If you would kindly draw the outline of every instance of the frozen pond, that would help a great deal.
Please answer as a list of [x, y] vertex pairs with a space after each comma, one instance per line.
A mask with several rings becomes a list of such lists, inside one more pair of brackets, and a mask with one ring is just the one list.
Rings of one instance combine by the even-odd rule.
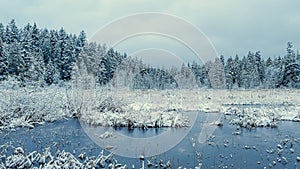
[[[177, 146], [166, 152], [157, 156], [145, 159], [150, 161], [154, 164], [158, 164], [160, 160], [166, 161], [170, 160], [171, 164], [171, 168], [176, 168], [182, 166], [189, 168], [197, 165], [201, 159], [203, 168], [259, 168], [267, 167], [278, 168], [300, 168], [300, 162], [296, 161], [300, 154], [300, 123], [288, 121], [281, 121], [278, 128], [237, 129], [237, 125], [230, 125], [223, 119], [223, 126], [217, 128], [210, 139], [201, 146], [197, 141], [193, 149], [192, 137], [195, 141], [198, 137], [207, 115], [206, 113], [199, 113], [195, 124], [188, 134]], [[34, 129], [24, 128], [20, 128], [13, 132], [7, 132], [3, 131], [0, 135], [0, 145], [11, 142], [14, 147], [20, 146], [24, 148], [25, 152], [41, 151], [50, 146], [52, 151], [61, 150], [69, 151], [77, 156], [82, 152], [86, 152], [87, 156], [97, 156], [102, 149], [89, 138], [83, 130], [80, 123], [77, 119], [68, 119], [35, 127]], [[167, 130], [166, 128], [156, 129], [149, 129], [145, 130], [139, 129], [128, 130], [127, 128], [119, 128], [115, 131], [131, 137], [149, 137], [161, 134]], [[114, 157], [119, 163], [126, 164], [130, 169], [133, 164], [138, 169], [141, 165], [140, 159], [126, 158], [115, 155]], [[195, 149], [202, 155], [199, 159], [195, 154]], [[11, 153], [12, 149], [8, 149], [7, 155]]]

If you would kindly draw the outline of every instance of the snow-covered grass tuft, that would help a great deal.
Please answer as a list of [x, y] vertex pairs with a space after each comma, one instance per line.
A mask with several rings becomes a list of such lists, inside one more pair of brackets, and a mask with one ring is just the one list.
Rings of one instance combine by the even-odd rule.
[[36, 125], [41, 124], [48, 121], [50, 122], [64, 118], [73, 116], [73, 110], [72, 91], [65, 88], [54, 86], [50, 87], [42, 88], [25, 88], [9, 89], [1, 87], [0, 92], [0, 130], [7, 129], [12, 129], [18, 127], [27, 127], [32, 128]]
[[0, 160], [0, 168], [31, 168], [35, 167], [44, 168], [101, 168], [114, 167], [118, 164], [119, 168], [124, 168], [127, 166], [115, 162], [117, 161], [112, 160], [113, 154], [111, 153], [107, 155], [104, 154], [103, 149], [97, 157], [87, 157], [83, 158], [79, 157], [75, 157], [72, 153], [58, 150], [55, 155], [52, 155], [50, 148], [46, 148], [45, 151], [41, 152], [34, 151], [27, 154], [23, 151], [22, 147], [16, 147], [13, 154], [9, 155], [5, 158]]
[[[93, 92], [90, 90], [83, 91], [77, 95], [78, 101], [78, 105], [83, 105], [75, 109], [80, 110], [80, 119], [84, 122], [91, 125], [98, 126], [123, 127], [134, 128], [149, 128], [172, 127], [190, 127], [188, 116], [184, 114], [185, 111], [180, 108], [178, 103], [175, 103], [177, 98], [173, 96], [176, 91], [164, 91], [152, 90], [144, 91], [138, 90], [134, 91], [130, 90], [122, 90], [118, 89], [117, 91], [107, 90], [104, 94], [101, 88]], [[95, 93], [94, 98], [90, 97]], [[86, 97], [83, 99], [79, 96], [81, 96]], [[87, 100], [85, 102], [81, 100]]]
[[179, 113], [175, 111], [171, 112], [120, 112], [122, 113], [116, 112], [100, 112], [94, 111], [96, 112], [90, 112], [90, 114], [84, 114], [81, 118], [83, 121], [89, 124], [97, 126], [108, 126], [117, 127], [140, 128], [150, 128], [171, 127], [188, 127], [189, 125], [189, 120], [187, 116], [182, 113]]
[[[123, 164], [118, 162], [114, 157], [113, 153], [106, 154], [103, 150], [96, 156], [87, 156], [85, 151], [77, 156], [76, 157], [73, 153], [62, 150], [57, 150], [55, 154], [52, 154], [53, 150], [50, 147], [46, 148], [41, 152], [36, 151], [30, 152], [25, 152], [22, 147], [14, 147], [7, 143], [1, 146], [0, 149], [2, 152], [0, 160], [0, 168], [61, 168], [66, 168], [64, 169], [73, 168], [108, 168], [112, 169], [113, 168], [124, 169], [128, 168], [127, 164]], [[156, 168], [160, 166], [162, 168], [171, 168], [173, 164], [169, 160], [165, 162], [162, 160], [156, 161], [158, 160], [148, 159], [141, 155], [140, 160], [142, 163], [140, 168], [145, 168], [145, 166], [149, 168]], [[9, 148], [14, 150], [11, 154], [7, 153]]]

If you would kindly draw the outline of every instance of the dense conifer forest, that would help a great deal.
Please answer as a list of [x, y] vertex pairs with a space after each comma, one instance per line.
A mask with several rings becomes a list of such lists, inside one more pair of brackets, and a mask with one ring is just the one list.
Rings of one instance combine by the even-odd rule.
[[[178, 84], [175, 77], [181, 77], [188, 78], [195, 81], [199, 88], [209, 88], [214, 87], [214, 76], [210, 75], [210, 69], [218, 64], [218, 68], [214, 68], [214, 74], [219, 74], [218, 80], [226, 85], [217, 85], [218, 88], [239, 89], [264, 88], [300, 88], [300, 57], [299, 53], [295, 51], [292, 42], [287, 42], [286, 55], [275, 58], [262, 56], [260, 51], [250, 52], [244, 56], [221, 56], [213, 62], [201, 64], [195, 62], [186, 64], [183, 64], [181, 68], [175, 67], [167, 69], [163, 68], [151, 67], [145, 64], [140, 59], [132, 58], [113, 49], [109, 49], [103, 44], [99, 44], [92, 42], [87, 42], [86, 34], [83, 30], [77, 35], [68, 33], [62, 28], [58, 30], [39, 29], [36, 24], [28, 24], [22, 28], [17, 27], [15, 20], [13, 20], [7, 25], [0, 24], [0, 81], [16, 81], [21, 86], [46, 86], [54, 84], [62, 85], [72, 79], [72, 76], [80, 66], [78, 61], [83, 61], [87, 68], [89, 73], [93, 74], [96, 78], [96, 83], [100, 85], [104, 85], [113, 80], [116, 72], [123, 75], [123, 85], [129, 85], [134, 88], [141, 89], [156, 89], [177, 88]], [[133, 78], [133, 84], [129, 81]]]

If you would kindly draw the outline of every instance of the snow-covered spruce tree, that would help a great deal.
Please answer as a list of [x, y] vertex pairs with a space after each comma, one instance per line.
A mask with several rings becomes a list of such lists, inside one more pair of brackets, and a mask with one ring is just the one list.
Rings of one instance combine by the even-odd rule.
[[[264, 74], [262, 74], [264, 71], [265, 70], [259, 70], [264, 68], [265, 67], [261, 65], [263, 64], [260, 57], [260, 53], [258, 52], [255, 54], [249, 51], [247, 57], [243, 57], [241, 64], [241, 87], [248, 89], [249, 88], [255, 88], [259, 87], [264, 76]], [[259, 72], [261, 71], [261, 73]]]
[[99, 65], [99, 68], [97, 74], [98, 82], [101, 84], [99, 85], [103, 85], [106, 84], [109, 80], [107, 75], [108, 75], [107, 65], [106, 64], [105, 59], [102, 59]]
[[267, 58], [265, 66], [268, 67], [272, 66], [273, 64], [273, 62], [271, 58], [269, 56], [268, 59]]
[[275, 88], [275, 85], [273, 71], [274, 67], [272, 59], [269, 56], [267, 60], [266, 59], [265, 75], [265, 79], [263, 87], [266, 88]]
[[87, 67], [89, 73], [94, 75], [95, 77], [97, 74], [97, 72], [102, 58], [104, 57], [105, 53], [101, 53], [101, 51], [97, 51], [100, 49], [97, 44], [98, 43], [93, 42], [88, 44], [82, 49], [84, 50], [80, 53], [84, 54], [80, 56], [84, 56], [83, 59], [84, 63], [88, 66]]
[[226, 88], [226, 84], [224, 70], [223, 64], [221, 62], [219, 58], [216, 58], [214, 62], [211, 62], [211, 61], [207, 63], [208, 69], [208, 74], [210, 81], [212, 89], [213, 88], [217, 89], [221, 89]]
[[50, 50], [49, 48], [50, 52], [49, 50], [50, 57], [55, 64], [58, 63], [59, 60], [58, 59], [56, 56], [58, 51], [57, 52], [57, 48], [58, 36], [57, 31], [53, 30], [50, 30], [50, 47], [49, 45]]
[[[197, 85], [197, 86], [201, 86], [200, 77], [199, 79], [200, 71], [200, 65], [199, 65], [194, 61], [193, 60], [192, 64], [188, 64], [189, 68], [192, 72], [195, 78]], [[173, 68], [173, 67], [169, 70], [170, 74], [175, 74], [173, 73], [172, 73], [176, 67]]]
[[7, 45], [6, 45], [4, 49], [7, 53], [7, 60], [8, 62], [7, 71], [10, 77], [11, 76], [12, 76], [18, 79], [21, 83], [21, 85], [24, 85], [24, 78], [25, 64], [24, 60], [21, 55], [20, 35], [19, 30], [14, 20], [10, 20], [12, 21], [7, 25], [5, 35], [5, 41]]
[[86, 33], [83, 31], [82, 30], [77, 38], [75, 35], [75, 40], [76, 38], [75, 43], [76, 46], [75, 51], [75, 55], [78, 56], [81, 51], [82, 53], [82, 51], [84, 47], [85, 45], [86, 47], [87, 42], [86, 37]]
[[27, 71], [31, 65], [32, 63], [32, 42], [33, 40], [31, 36], [32, 30], [32, 26], [29, 24], [28, 24], [23, 28], [25, 29], [21, 29], [20, 35], [21, 34], [20, 38], [21, 50], [21, 54], [23, 59], [25, 63], [25, 71]]
[[4, 45], [4, 44], [1, 37], [0, 38], [0, 81], [6, 80], [8, 75], [8, 70], [7, 72], [8, 67], [8, 63], [6, 51]]
[[97, 73], [99, 83], [102, 85], [104, 85], [108, 83], [113, 78], [114, 74], [118, 67], [122, 62], [125, 58], [126, 55], [123, 55], [111, 48], [107, 52], [101, 59], [100, 63], [99, 64], [99, 69]]
[[223, 68], [225, 65], [225, 60], [223, 55], [221, 55], [220, 58], [221, 64], [222, 62]]
[[137, 83], [134, 79], [142, 70], [151, 68], [148, 66], [150, 65], [145, 65], [140, 59], [128, 57], [124, 53], [124, 59], [117, 68], [113, 78], [112, 81], [113, 86], [124, 87], [129, 89], [136, 88], [134, 87], [138, 84]]
[[231, 58], [230, 56], [227, 60], [226, 64], [224, 68], [226, 81], [226, 86], [228, 89], [232, 89], [233, 88], [234, 80], [235, 80], [234, 78], [235, 74], [234, 76], [235, 73], [233, 65], [234, 65], [233, 62], [232, 56]]
[[181, 67], [180, 71], [175, 78], [177, 80], [178, 86], [180, 86], [182, 88], [186, 89], [190, 89], [194, 87], [193, 85], [196, 84], [196, 80], [194, 75], [192, 74], [194, 74], [190, 68], [190, 66], [183, 63]]
[[52, 61], [55, 63], [56, 67], [56, 68], [59, 72], [60, 76], [60, 80], [65, 81], [67, 81], [71, 79], [72, 71], [74, 64], [75, 60], [76, 60], [74, 52], [75, 51], [75, 47], [69, 35], [67, 35], [67, 34], [63, 28], [61, 28], [58, 33], [57, 36], [57, 41], [55, 44], [54, 53], [54, 57]]
[[258, 86], [262, 86], [264, 84], [265, 76], [265, 63], [263, 59], [261, 57], [260, 51], [257, 51], [255, 54], [255, 62], [254, 60], [255, 64], [255, 67], [257, 71], [258, 74], [254, 76], [257, 78], [255, 79], [256, 83]]
[[273, 62], [272, 60], [272, 64], [270, 61], [266, 62], [266, 66], [267, 65], [265, 69], [265, 78], [264, 87], [267, 88], [271, 89], [280, 87], [282, 82], [283, 75], [282, 66], [282, 62], [280, 56], [279, 58], [275, 58]]
[[21, 39], [20, 41], [22, 49], [21, 51], [22, 59], [23, 57], [25, 63], [25, 67], [24, 78], [26, 85], [35, 86], [43, 86], [44, 82], [44, 60], [42, 51], [40, 47], [40, 33], [35, 23], [32, 27], [29, 23], [21, 32]]
[[20, 45], [18, 42], [14, 42], [10, 44], [9, 44], [6, 49], [7, 51], [8, 65], [8, 69], [7, 69], [10, 76], [14, 76], [18, 78], [17, 79], [21, 81], [24, 86], [24, 77], [25, 67], [25, 63], [21, 55], [21, 50]]
[[142, 69], [139, 73], [136, 74], [133, 80], [134, 81], [133, 88], [136, 89], [159, 89], [157, 90], [171, 89], [178, 88], [178, 85], [175, 79], [168, 73], [166, 69], [162, 68], [155, 68], [148, 66], [150, 67]]
[[189, 66], [191, 67], [189, 67], [194, 75], [194, 76], [196, 80], [197, 86], [201, 88], [209, 88], [211, 87], [210, 80], [208, 75], [208, 71], [209, 69], [207, 64], [205, 65], [200, 65], [195, 62], [194, 62]]
[[56, 67], [51, 58], [50, 59], [46, 64], [45, 68], [44, 79], [45, 83], [49, 85], [53, 84], [57, 84], [59, 81], [59, 73], [56, 68]]
[[[247, 65], [248, 70], [247, 70], [250, 74], [250, 88], [255, 88], [259, 86], [260, 84], [259, 72], [258, 69], [259, 65], [256, 65], [256, 60], [258, 60], [254, 53], [250, 52], [249, 52], [247, 57], [248, 63], [248, 67]], [[260, 57], [259, 53], [258, 56]], [[260, 61], [261, 60], [257, 61], [260, 62]]]
[[276, 88], [278, 88], [282, 86], [283, 86], [284, 72], [285, 67], [284, 62], [284, 61], [280, 56], [274, 60], [274, 68], [276, 69], [274, 73], [276, 73], [276, 79], [275, 84]]
[[296, 88], [300, 88], [300, 63], [298, 62], [294, 62], [292, 63], [291, 63], [285, 67], [284, 74], [283, 85], [285, 85], [287, 87]]
[[76, 46], [75, 45], [69, 35], [68, 37], [67, 35], [66, 44], [65, 50], [63, 54], [63, 59], [62, 57], [61, 62], [64, 65], [62, 66], [63, 72], [63, 80], [69, 81], [70, 79], [71, 81], [72, 71], [73, 67], [76, 60], [75, 51]]
[[300, 61], [300, 54], [298, 49], [297, 48], [296, 61]]
[[234, 60], [233, 62], [234, 78], [233, 82], [234, 86], [234, 88], [240, 88], [241, 86], [241, 61], [239, 59], [238, 55], [236, 55]]
[[241, 62], [241, 86], [242, 88], [246, 88], [246, 89], [250, 88], [250, 84], [251, 78], [249, 67], [250, 67], [248, 61], [245, 56], [244, 56]]
[[2, 43], [5, 43], [5, 28], [3, 24], [1, 22], [0, 24], [0, 39], [2, 39]]
[[210, 80], [208, 75], [208, 71], [205, 65], [202, 65], [200, 68], [200, 80], [202, 84], [202, 88], [203, 87], [211, 88], [211, 85]]
[[298, 88], [300, 88], [300, 65], [299, 61], [296, 61], [296, 56], [294, 51], [293, 48], [292, 42], [288, 42], [287, 45], [287, 53], [285, 57], [284, 58], [284, 70], [282, 84], [283, 85], [287, 87]]
[[5, 38], [4, 42], [5, 40], [5, 43], [10, 44], [14, 42], [19, 42], [20, 39], [20, 35], [18, 27], [17, 27], [14, 19], [12, 19], [10, 23], [6, 26]]
[[45, 66], [49, 61], [51, 59], [52, 61], [51, 52], [51, 45], [50, 34], [48, 30], [49, 29], [44, 29], [40, 31], [39, 45], [42, 52], [44, 62]]
[[292, 42], [288, 42], [287, 45], [286, 51], [287, 53], [284, 58], [284, 63], [286, 66], [291, 63], [293, 63], [297, 60], [296, 59], [295, 51], [294, 51]]

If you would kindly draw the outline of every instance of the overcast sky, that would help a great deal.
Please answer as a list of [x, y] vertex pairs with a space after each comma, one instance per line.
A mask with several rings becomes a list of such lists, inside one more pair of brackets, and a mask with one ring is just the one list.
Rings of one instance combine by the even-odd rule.
[[16, 21], [18, 26], [22, 27], [29, 23], [36, 22], [40, 28], [58, 29], [63, 26], [67, 32], [74, 33], [78, 33], [82, 30], [86, 31], [89, 38], [101, 27], [118, 18], [140, 12], [161, 12], [178, 16], [190, 22], [199, 28], [208, 37], [215, 47], [218, 53], [227, 56], [234, 56], [235, 54], [246, 55], [248, 51], [254, 51], [261, 50], [263, 57], [284, 55], [287, 41], [293, 41], [295, 48], [300, 48], [300, 0], [294, 0], [285, 1], [279, 0], [162, 0], [77, 0], [0, 0], [0, 22], [6, 25], [13, 17]]

